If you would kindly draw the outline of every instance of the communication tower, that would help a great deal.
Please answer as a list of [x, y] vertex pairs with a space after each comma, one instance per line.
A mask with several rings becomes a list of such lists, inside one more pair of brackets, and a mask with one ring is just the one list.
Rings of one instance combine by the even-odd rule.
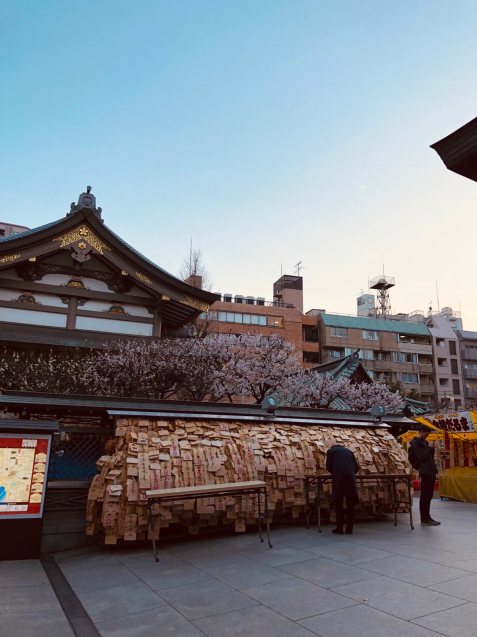
[[386, 319], [386, 316], [391, 313], [391, 307], [389, 295], [389, 289], [395, 286], [395, 281], [394, 277], [388, 277], [383, 274], [375, 278], [370, 281], [370, 288], [377, 290], [377, 312], [380, 318]]

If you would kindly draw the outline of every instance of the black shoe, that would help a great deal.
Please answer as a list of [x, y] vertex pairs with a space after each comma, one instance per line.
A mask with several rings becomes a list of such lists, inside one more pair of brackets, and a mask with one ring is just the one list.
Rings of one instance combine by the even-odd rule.
[[436, 521], [431, 518], [429, 518], [428, 522], [431, 522], [433, 525], [438, 526], [436, 525], [441, 525], [441, 522]]
[[353, 529], [351, 528], [346, 528], [346, 529], [345, 533], [348, 534], [353, 534]]
[[343, 531], [344, 530], [334, 529], [333, 528], [332, 533], [342, 535], [344, 534]]

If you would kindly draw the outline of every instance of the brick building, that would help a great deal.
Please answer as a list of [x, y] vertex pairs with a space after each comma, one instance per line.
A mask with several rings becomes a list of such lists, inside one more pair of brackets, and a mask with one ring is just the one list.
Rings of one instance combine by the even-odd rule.
[[274, 301], [267, 301], [262, 297], [255, 298], [250, 296], [223, 294], [220, 300], [213, 303], [209, 309], [208, 319], [213, 322], [211, 331], [218, 333], [239, 335], [249, 333], [260, 333], [264, 339], [274, 334], [295, 345], [296, 351], [305, 368], [319, 363], [319, 350], [317, 325], [316, 316], [303, 314], [303, 277], [284, 275], [274, 284]]

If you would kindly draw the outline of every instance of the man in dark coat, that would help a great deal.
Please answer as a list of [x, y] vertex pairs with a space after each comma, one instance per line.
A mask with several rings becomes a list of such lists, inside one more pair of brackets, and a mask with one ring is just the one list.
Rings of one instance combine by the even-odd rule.
[[426, 439], [433, 430], [426, 425], [421, 425], [419, 433], [411, 442], [411, 449], [413, 454], [419, 465], [419, 474], [421, 481], [420, 510], [421, 525], [426, 526], [437, 526], [441, 524], [430, 517], [430, 507], [434, 491], [435, 480], [437, 473], [437, 469], [434, 458], [435, 450], [435, 444], [432, 440], [429, 444]]
[[355, 515], [355, 506], [359, 500], [355, 475], [359, 470], [358, 464], [352, 451], [344, 446], [335, 444], [328, 450], [327, 455], [326, 469], [332, 474], [332, 501], [336, 506], [336, 516], [337, 526], [332, 532], [336, 534], [343, 534], [344, 514], [344, 498], [346, 498], [347, 516], [346, 534], [352, 534]]

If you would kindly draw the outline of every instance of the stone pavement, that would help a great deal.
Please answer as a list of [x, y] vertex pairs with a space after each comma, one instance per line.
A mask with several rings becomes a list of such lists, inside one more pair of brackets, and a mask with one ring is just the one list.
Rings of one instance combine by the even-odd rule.
[[[441, 527], [421, 527], [418, 520], [417, 499], [414, 509], [417, 521], [414, 532], [409, 529], [407, 516], [400, 514], [398, 526], [394, 527], [392, 520], [357, 524], [353, 536], [333, 536], [330, 526], [325, 526], [322, 533], [296, 525], [272, 530], [273, 549], [259, 542], [255, 533], [205, 538], [196, 537], [178, 542], [163, 544], [159, 551], [160, 563], [155, 564], [149, 547], [106, 550], [97, 547], [55, 554], [56, 560], [100, 633], [104, 637], [162, 637], [166, 635], [181, 637], [314, 637], [437, 637], [476, 637], [477, 630], [477, 505], [433, 500], [432, 515], [443, 523]], [[1, 606], [0, 611], [0, 637], [68, 637], [72, 634], [38, 563], [8, 563], [0, 563]]]

